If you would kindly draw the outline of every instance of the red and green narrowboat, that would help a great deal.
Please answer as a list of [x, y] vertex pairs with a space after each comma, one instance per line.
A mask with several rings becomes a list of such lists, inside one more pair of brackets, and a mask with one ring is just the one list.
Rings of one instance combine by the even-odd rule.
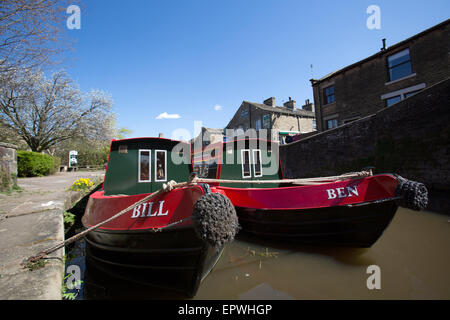
[[[211, 189], [206, 185], [197, 184], [182, 187], [160, 194], [123, 215], [107, 223], [86, 235], [86, 257], [88, 262], [96, 268], [124, 279], [165, 289], [178, 291], [191, 297], [195, 295], [201, 281], [211, 270], [220, 256], [223, 249], [223, 243], [215, 246], [200, 236], [192, 217], [193, 211], [200, 199], [206, 199], [210, 195], [216, 195], [217, 191]], [[163, 187], [163, 184], [173, 180], [177, 182], [187, 182], [192, 171], [190, 148], [189, 144], [164, 138], [135, 138], [112, 141], [102, 189], [91, 195], [82, 220], [83, 226], [89, 228], [111, 217], [115, 214]]]
[[278, 143], [261, 139], [248, 138], [212, 144], [193, 154], [194, 170], [204, 182], [211, 179], [216, 189], [224, 192], [234, 205], [243, 231], [255, 235], [272, 239], [281, 239], [309, 244], [341, 246], [368, 247], [372, 246], [382, 234], [394, 216], [400, 202], [415, 208], [423, 208], [427, 200], [426, 188], [422, 185], [391, 174], [380, 174], [337, 179], [318, 178], [307, 180], [299, 185], [292, 184], [295, 180], [284, 178], [279, 156]]

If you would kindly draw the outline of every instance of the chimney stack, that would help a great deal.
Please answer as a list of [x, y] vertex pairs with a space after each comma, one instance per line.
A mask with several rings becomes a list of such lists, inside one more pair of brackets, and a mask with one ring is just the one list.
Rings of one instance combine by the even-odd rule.
[[161, 138], [163, 138], [163, 133], [159, 133], [158, 137]]
[[302, 106], [302, 109], [308, 111], [314, 112], [314, 104], [311, 103], [309, 99], [306, 99], [305, 101], [305, 105]]
[[277, 106], [275, 104], [275, 97], [271, 97], [267, 99], [263, 102], [266, 105], [273, 107]]
[[296, 101], [294, 99], [293, 101], [291, 97], [289, 97], [289, 101], [288, 101], [284, 103], [284, 107], [291, 110], [295, 110], [296, 105]]

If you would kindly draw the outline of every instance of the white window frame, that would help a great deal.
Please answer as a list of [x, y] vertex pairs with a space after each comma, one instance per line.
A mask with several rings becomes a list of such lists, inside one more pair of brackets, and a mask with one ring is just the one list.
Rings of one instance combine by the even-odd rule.
[[[253, 176], [256, 177], [262, 177], [263, 175], [262, 157], [262, 153], [260, 149], [254, 149], [252, 150], [253, 162]], [[258, 175], [256, 175], [256, 168], [255, 170], [256, 163], [255, 152], [259, 152], [259, 158], [260, 170], [260, 174]]]
[[[139, 152], [138, 157], [138, 182], [141, 183], [147, 182], [151, 182], [151, 157], [152, 153], [150, 149], [139, 149], [138, 152]], [[147, 151], [149, 152], [149, 162], [148, 166], [149, 172], [149, 180], [141, 180], [141, 152], [144, 152]]]
[[421, 90], [425, 88], [426, 86], [426, 84], [425, 83], [421, 83], [416, 85], [405, 88], [391, 92], [381, 95], [381, 100], [385, 100], [396, 96], [400, 96], [402, 101], [403, 100], [405, 99], [405, 94], [415, 91]]
[[[252, 177], [251, 162], [251, 154], [250, 149], [241, 149], [241, 169], [242, 177], [243, 179], [250, 178]], [[248, 162], [249, 168], [249, 175], [247, 176], [244, 175], [244, 167], [245, 161], [244, 152], [248, 152], [248, 158], [249, 164]]]
[[[167, 150], [154, 150], [154, 168], [155, 182], [166, 182], [167, 180]], [[158, 152], [163, 152], [164, 154], [164, 165], [165, 175], [165, 179], [157, 179], [157, 156]]]

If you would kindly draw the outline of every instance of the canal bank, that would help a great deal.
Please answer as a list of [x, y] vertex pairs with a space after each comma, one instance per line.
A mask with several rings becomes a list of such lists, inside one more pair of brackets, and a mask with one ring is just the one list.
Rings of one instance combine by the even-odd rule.
[[30, 178], [19, 178], [17, 182], [21, 190], [8, 194], [0, 194], [0, 300], [60, 300], [62, 279], [64, 271], [63, 260], [64, 250], [61, 249], [51, 254], [41, 263], [28, 267], [21, 265], [23, 260], [40, 252], [64, 240], [64, 226], [63, 213], [82, 197], [80, 192], [68, 191], [73, 182], [80, 178], [88, 178], [92, 180], [99, 180], [104, 172], [62, 172], [51, 176]]

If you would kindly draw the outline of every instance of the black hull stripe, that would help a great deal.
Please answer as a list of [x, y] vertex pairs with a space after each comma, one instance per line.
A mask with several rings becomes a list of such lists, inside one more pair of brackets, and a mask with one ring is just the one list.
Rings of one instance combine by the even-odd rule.
[[183, 267], [163, 266], [159, 266], [139, 265], [135, 265], [119, 263], [106, 260], [97, 257], [92, 255], [89, 257], [100, 262], [111, 265], [121, 267], [133, 269], [155, 269], [164, 270], [185, 271], [195, 271], [196, 267], [195, 266], [189, 267]]
[[[324, 225], [336, 223], [348, 222], [352, 222], [360, 220], [373, 219], [374, 217], [373, 215], [369, 215], [367, 216], [363, 216], [348, 218], [335, 219], [324, 221], [304, 221], [306, 222], [301, 221], [297, 222], [293, 221], [294, 222], [274, 221], [266, 221], [250, 219], [240, 216], [239, 219], [240, 220], [246, 223], [259, 224], [273, 224], [279, 226], [292, 226], [315, 225]], [[380, 217], [382, 216], [381, 214]]]
[[85, 240], [92, 246], [105, 251], [116, 252], [137, 253], [160, 254], [179, 254], [200, 253], [202, 247], [185, 248], [163, 249], [148, 249], [126, 248], [116, 247], [99, 244], [90, 240], [86, 236]]

